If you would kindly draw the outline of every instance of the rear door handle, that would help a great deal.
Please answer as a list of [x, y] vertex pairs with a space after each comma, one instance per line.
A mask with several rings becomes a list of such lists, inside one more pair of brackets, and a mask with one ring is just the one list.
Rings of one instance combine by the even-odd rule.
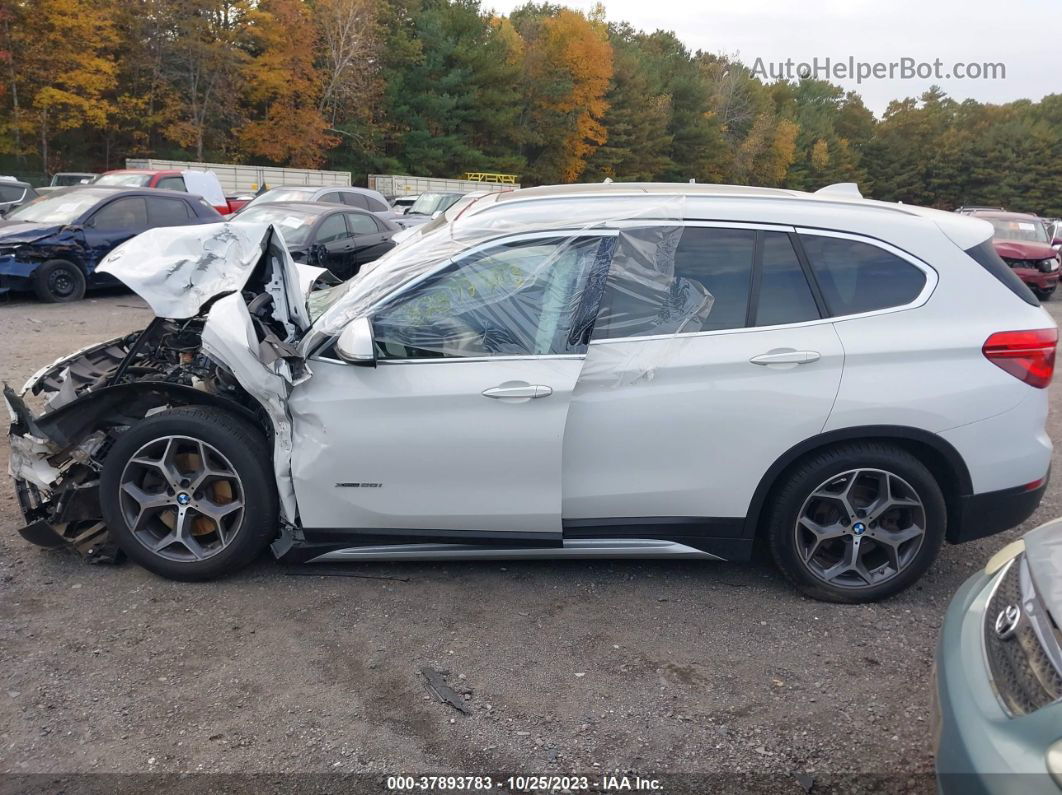
[[532, 399], [546, 397], [552, 394], [551, 387], [544, 385], [521, 384], [519, 385], [504, 385], [486, 389], [481, 394], [486, 397], [498, 399]]
[[818, 351], [784, 349], [769, 352], [752, 357], [749, 361], [754, 364], [765, 366], [773, 364], [804, 364], [816, 361], [821, 358]]

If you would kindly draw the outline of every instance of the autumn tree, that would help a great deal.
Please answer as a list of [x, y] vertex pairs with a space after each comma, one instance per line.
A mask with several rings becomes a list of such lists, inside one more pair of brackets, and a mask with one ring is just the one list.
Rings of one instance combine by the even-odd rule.
[[524, 151], [528, 161], [526, 175], [530, 182], [574, 182], [582, 175], [589, 158], [608, 138], [602, 120], [608, 108], [606, 96], [613, 70], [613, 59], [604, 22], [599, 17], [590, 19], [575, 11], [545, 6], [537, 7], [529, 5], [513, 13], [514, 24], [525, 42], [523, 87], [525, 136]]
[[105, 97], [115, 84], [116, 66], [111, 52], [116, 42], [116, 33], [103, 0], [8, 0], [3, 10], [2, 27], [5, 38], [3, 46], [10, 54], [8, 73], [8, 93], [11, 99], [10, 113], [4, 121], [3, 127], [6, 149], [20, 156], [35, 144], [44, 172], [49, 171], [56, 156], [51, 143], [63, 131], [83, 128], [100, 129], [105, 127], [114, 106]]

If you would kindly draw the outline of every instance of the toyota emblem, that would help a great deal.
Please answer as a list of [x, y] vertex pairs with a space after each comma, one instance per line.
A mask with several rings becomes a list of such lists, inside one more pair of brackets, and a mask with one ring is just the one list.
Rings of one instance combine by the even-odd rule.
[[1012, 637], [1017, 629], [1021, 618], [1021, 611], [1019, 606], [1011, 604], [1000, 611], [995, 622], [995, 631], [998, 638], [1002, 640], [1006, 640]]

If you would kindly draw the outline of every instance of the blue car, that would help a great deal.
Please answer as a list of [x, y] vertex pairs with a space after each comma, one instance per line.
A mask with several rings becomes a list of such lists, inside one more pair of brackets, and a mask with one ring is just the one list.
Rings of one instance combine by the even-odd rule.
[[102, 258], [121, 243], [151, 228], [220, 222], [223, 217], [201, 197], [175, 191], [90, 185], [59, 189], [14, 210], [0, 224], [0, 295], [16, 291], [33, 291], [41, 301], [69, 302], [81, 299], [88, 288], [118, 284], [112, 277], [94, 271]]

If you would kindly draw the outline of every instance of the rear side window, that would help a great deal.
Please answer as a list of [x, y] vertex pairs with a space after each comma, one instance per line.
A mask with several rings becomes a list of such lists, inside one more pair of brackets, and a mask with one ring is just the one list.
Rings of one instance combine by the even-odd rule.
[[820, 314], [807, 279], [788, 234], [777, 232], [767, 232], [764, 237], [762, 271], [754, 322], [754, 326], [768, 326], [803, 322], [820, 319]]
[[1029, 288], [999, 256], [992, 243], [992, 239], [988, 239], [979, 245], [964, 251], [968, 255], [1017, 296], [1027, 303], [1033, 306], [1040, 306], [1039, 301]]
[[20, 201], [26, 192], [26, 189], [20, 186], [4, 185], [0, 185], [0, 201], [9, 202]]
[[156, 186], [156, 188], [186, 192], [186, 186], [183, 177], [179, 176], [162, 177]]
[[800, 238], [831, 315], [840, 316], [855, 314], [908, 304], [919, 295], [926, 283], [926, 275], [910, 263], [875, 245], [850, 239], [803, 233]]
[[639, 232], [620, 236], [603, 295], [593, 339], [608, 339], [741, 328], [746, 325], [755, 251], [756, 232], [752, 230], [698, 227], [687, 227], [681, 230], [674, 255], [674, 274], [648, 268], [641, 261], [645, 249], [666, 249], [667, 240], [653, 241], [652, 235], [670, 236], [677, 232], [646, 230], [648, 246], [636, 239]]
[[193, 216], [187, 203], [179, 199], [153, 197], [147, 200], [149, 226], [153, 227], [186, 225]]

